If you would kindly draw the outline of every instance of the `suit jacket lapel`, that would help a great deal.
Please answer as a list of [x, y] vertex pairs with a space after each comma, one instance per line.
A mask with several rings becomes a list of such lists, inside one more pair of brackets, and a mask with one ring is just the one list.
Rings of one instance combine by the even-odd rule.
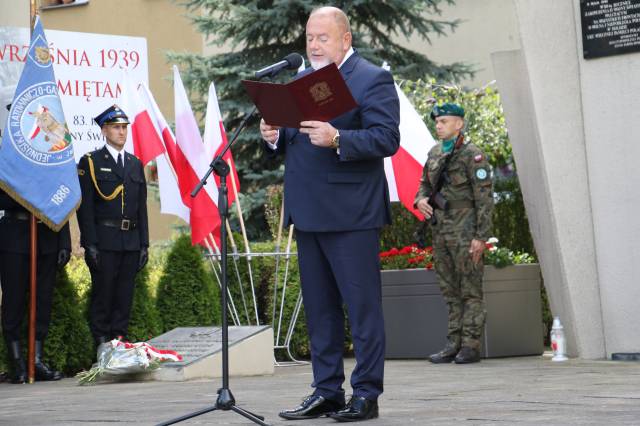
[[361, 59], [356, 50], [347, 60], [340, 69], [341, 74], [346, 82], [348, 81], [351, 76], [354, 69], [359, 60]]

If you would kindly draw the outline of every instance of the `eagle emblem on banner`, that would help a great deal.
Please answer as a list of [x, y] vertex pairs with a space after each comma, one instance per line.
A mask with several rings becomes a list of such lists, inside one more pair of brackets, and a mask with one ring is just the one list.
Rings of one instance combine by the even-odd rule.
[[46, 47], [39, 46], [35, 47], [35, 60], [41, 64], [46, 66], [49, 62], [51, 57], [49, 49]]

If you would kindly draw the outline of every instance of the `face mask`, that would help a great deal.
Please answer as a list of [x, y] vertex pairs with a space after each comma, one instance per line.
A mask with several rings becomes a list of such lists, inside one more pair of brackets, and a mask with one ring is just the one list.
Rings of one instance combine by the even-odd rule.
[[452, 152], [456, 142], [457, 138], [458, 137], [454, 137], [454, 138], [447, 140], [443, 141], [442, 145], [442, 149], [443, 153], [448, 153]]

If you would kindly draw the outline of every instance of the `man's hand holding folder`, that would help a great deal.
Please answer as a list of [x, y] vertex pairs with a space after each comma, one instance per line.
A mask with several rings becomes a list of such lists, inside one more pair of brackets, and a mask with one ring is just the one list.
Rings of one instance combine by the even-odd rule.
[[242, 83], [266, 122], [275, 134], [278, 127], [302, 128], [310, 130], [304, 132], [309, 134], [312, 141], [318, 132], [327, 131], [327, 122], [349, 111], [357, 106], [336, 65], [333, 63], [286, 84], [270, 83], [243, 80]]

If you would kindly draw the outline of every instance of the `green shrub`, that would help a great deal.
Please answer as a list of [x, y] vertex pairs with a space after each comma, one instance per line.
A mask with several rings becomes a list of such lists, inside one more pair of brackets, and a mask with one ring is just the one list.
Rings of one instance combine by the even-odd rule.
[[[399, 202], [393, 202], [391, 205], [391, 216], [393, 221], [391, 225], [387, 225], [382, 228], [380, 235], [380, 250], [385, 251], [394, 248], [399, 248], [417, 242], [414, 235], [417, 231], [422, 229], [422, 223], [409, 211]], [[430, 231], [425, 234], [426, 239], [425, 243], [431, 246], [431, 240]]]
[[494, 190], [496, 195], [497, 201], [495, 205], [493, 216], [493, 235], [500, 241], [501, 245], [508, 247], [516, 251], [530, 253], [535, 257], [535, 250], [524, 205], [521, 189], [518, 182], [517, 177], [498, 179], [494, 185]]
[[202, 254], [199, 248], [191, 246], [189, 234], [182, 234], [175, 241], [168, 255], [164, 270], [159, 280], [157, 291], [157, 308], [160, 317], [161, 331], [166, 332], [176, 327], [199, 326], [209, 326], [219, 321], [220, 315], [218, 287], [214, 285], [211, 275], [205, 271]]
[[153, 245], [149, 249], [149, 261], [145, 268], [136, 275], [136, 285], [128, 331], [128, 336], [129, 340], [135, 342], [148, 340], [161, 334], [162, 330], [161, 322], [156, 304], [156, 295], [158, 283], [163, 272], [168, 252], [168, 246]]
[[134, 293], [130, 319], [127, 334], [129, 341], [136, 342], [148, 340], [160, 334], [161, 327], [160, 320], [156, 306], [155, 299], [151, 297], [151, 293], [149, 287], [149, 266], [145, 266], [136, 276]]
[[50, 367], [64, 372], [68, 375], [73, 375], [79, 371], [89, 368], [95, 355], [91, 333], [84, 313], [86, 302], [78, 293], [77, 289], [65, 269], [57, 274], [57, 280], [53, 295], [52, 316], [49, 331], [44, 350], [44, 360]]
[[[250, 262], [258, 309], [258, 316], [260, 323], [272, 325], [275, 337], [278, 331], [278, 321], [282, 300], [282, 292], [285, 273], [287, 277], [287, 282], [280, 333], [279, 344], [283, 344], [293, 313], [300, 289], [300, 283], [297, 259], [295, 255], [290, 257], [287, 268], [287, 261], [284, 256], [280, 256], [278, 263], [277, 291], [277, 299], [274, 304], [274, 287], [276, 283], [276, 260], [274, 256], [253, 256]], [[249, 273], [248, 262], [244, 256], [234, 260], [230, 255], [229, 260], [229, 289], [232, 296], [242, 324], [255, 324], [255, 310], [252, 303], [251, 283]], [[290, 345], [292, 353], [297, 357], [309, 357], [309, 347], [303, 308], [301, 310], [294, 328]], [[275, 241], [251, 243], [251, 253], [273, 253], [275, 249]], [[241, 281], [249, 316], [248, 321], [241, 295], [238, 274]], [[276, 357], [280, 360], [286, 360], [284, 350], [276, 350]], [[286, 251], [287, 239], [286, 231], [281, 244], [280, 252]], [[233, 234], [237, 244], [241, 243], [241, 235]], [[296, 253], [296, 246], [293, 242], [291, 252]], [[275, 305], [275, 324], [274, 321], [274, 307]]]
[[80, 302], [80, 307], [87, 318], [88, 318], [88, 305], [90, 297], [91, 287], [91, 278], [89, 270], [82, 256], [72, 256], [65, 268], [68, 278], [73, 284], [75, 291]]
[[9, 368], [9, 363], [6, 345], [5, 340], [3, 336], [0, 336], [0, 372], [4, 372], [8, 373], [10, 369]]

